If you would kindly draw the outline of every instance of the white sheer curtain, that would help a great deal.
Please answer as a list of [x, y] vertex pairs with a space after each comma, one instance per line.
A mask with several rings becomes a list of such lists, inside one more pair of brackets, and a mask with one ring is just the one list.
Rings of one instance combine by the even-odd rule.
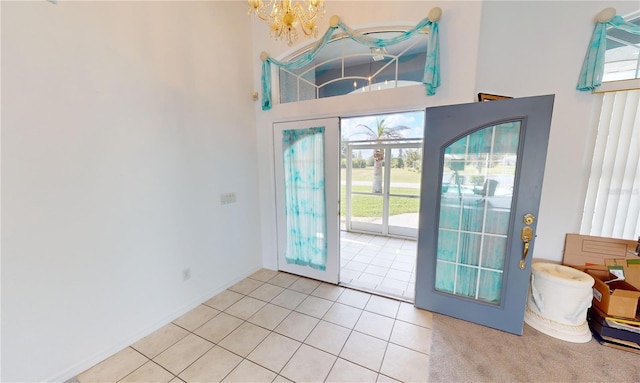
[[283, 130], [285, 194], [287, 229], [287, 244], [285, 256], [287, 263], [309, 266], [319, 270], [325, 270], [327, 259], [327, 244], [326, 237], [327, 229], [325, 183], [324, 162], [324, 127]]
[[640, 89], [605, 93], [604, 95], [597, 136], [581, 227], [581, 233], [585, 234], [617, 238], [636, 239], [640, 234]]

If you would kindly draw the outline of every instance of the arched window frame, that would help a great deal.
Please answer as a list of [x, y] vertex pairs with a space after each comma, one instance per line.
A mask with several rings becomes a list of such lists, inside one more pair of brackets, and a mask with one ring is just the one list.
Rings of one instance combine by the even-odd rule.
[[428, 28], [428, 40], [427, 53], [423, 81], [426, 87], [426, 95], [434, 95], [437, 87], [440, 86], [438, 21], [442, 13], [441, 9], [436, 7], [429, 12], [429, 16], [421, 21], [413, 28], [395, 37], [388, 39], [375, 39], [354, 31], [340, 21], [337, 16], [333, 16], [330, 21], [330, 27], [319, 41], [306, 53], [293, 60], [285, 62], [274, 59], [265, 52], [261, 53], [262, 65], [262, 110], [271, 110], [271, 64], [288, 69], [298, 69], [310, 63], [326, 45], [330, 40], [335, 31], [339, 28], [353, 40], [363, 45], [370, 47], [383, 48], [406, 40], [418, 33]]
[[[425, 66], [428, 34], [423, 31], [415, 35], [402, 46], [396, 46], [394, 50], [383, 48], [371, 48], [368, 52], [356, 51], [353, 44], [349, 44], [349, 36], [345, 33], [334, 34], [329, 41], [325, 53], [329, 50], [330, 46], [344, 42], [343, 46], [333, 49], [340, 53], [321, 58], [318, 56], [313, 62], [297, 71], [281, 68], [274, 73], [274, 82], [280, 85], [273, 88], [273, 95], [283, 103], [328, 97], [345, 94], [357, 91], [371, 91], [418, 84], [422, 84], [422, 73], [416, 75], [415, 62], [411, 64], [406, 61], [407, 57], [415, 55], [418, 47], [420, 65]], [[358, 29], [357, 33], [370, 37], [379, 36], [383, 34], [396, 34], [406, 33], [412, 26], [395, 26], [381, 26]], [[315, 44], [310, 44], [288, 55], [286, 61], [294, 60], [310, 51]], [[327, 78], [321, 80], [314, 75], [319, 68], [323, 69], [330, 68], [334, 73]], [[370, 69], [366, 74], [357, 72], [356, 68], [365, 66], [368, 60]], [[344, 84], [341, 88], [339, 83], [354, 83], [353, 88], [345, 89]], [[408, 79], [406, 71], [413, 64], [412, 78]], [[338, 94], [327, 95], [333, 91]]]

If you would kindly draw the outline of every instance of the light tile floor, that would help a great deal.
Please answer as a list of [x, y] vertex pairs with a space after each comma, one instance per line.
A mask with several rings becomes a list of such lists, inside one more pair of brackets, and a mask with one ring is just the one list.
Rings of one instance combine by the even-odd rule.
[[263, 269], [205, 302], [186, 314], [70, 380], [76, 382], [290, 382], [425, 382], [428, 377], [432, 314], [408, 303], [320, 282], [284, 273]]
[[340, 257], [341, 263], [340, 280], [342, 284], [397, 297], [412, 302], [414, 298], [415, 284], [415, 273], [417, 246], [415, 240], [402, 239], [341, 231], [341, 240]]

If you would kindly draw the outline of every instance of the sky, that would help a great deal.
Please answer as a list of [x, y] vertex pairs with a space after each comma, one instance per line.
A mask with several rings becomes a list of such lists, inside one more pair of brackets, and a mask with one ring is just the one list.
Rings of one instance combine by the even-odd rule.
[[359, 117], [341, 118], [341, 135], [348, 138], [350, 141], [363, 140], [370, 138], [361, 132], [367, 131], [362, 127], [358, 127], [358, 125], [364, 125], [373, 129], [377, 126], [376, 119], [384, 119], [389, 127], [402, 126], [406, 126], [411, 129], [401, 131], [402, 135], [407, 138], [422, 138], [424, 131], [424, 111], [411, 112], [375, 115]]

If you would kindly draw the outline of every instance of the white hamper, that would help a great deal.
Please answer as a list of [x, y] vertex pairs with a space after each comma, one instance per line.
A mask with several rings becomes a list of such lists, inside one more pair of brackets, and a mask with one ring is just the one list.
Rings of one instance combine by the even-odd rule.
[[591, 334], [586, 319], [586, 313], [591, 304], [593, 295], [592, 290], [594, 280], [590, 275], [567, 266], [542, 262], [532, 263], [531, 284], [527, 301], [525, 315], [525, 323], [545, 334], [563, 340], [576, 343], [585, 343], [591, 341]]

